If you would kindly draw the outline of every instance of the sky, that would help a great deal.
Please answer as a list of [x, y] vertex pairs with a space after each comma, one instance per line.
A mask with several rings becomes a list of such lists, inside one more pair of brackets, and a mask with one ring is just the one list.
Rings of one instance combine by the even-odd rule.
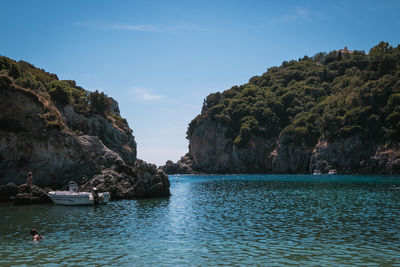
[[60, 79], [75, 80], [77, 84], [88, 90], [101, 90], [118, 101], [122, 117], [126, 118], [137, 142], [138, 158], [161, 166], [168, 160], [176, 161], [188, 152], [187, 127], [190, 121], [200, 113], [204, 98], [211, 93], [228, 89], [233, 86], [246, 83], [252, 77], [263, 73], [273, 66], [278, 66], [283, 62], [324, 51], [338, 50], [347, 46], [349, 50], [362, 50], [366, 52], [381, 41], [389, 42], [393, 46], [400, 45], [400, 1], [258, 1], [254, 0], [172, 1], [112, 1], [96, 0], [74, 1], [40, 1], [0, 0], [1, 11], [0, 22], [1, 27], [0, 54], [16, 60], [24, 60], [57, 75]]

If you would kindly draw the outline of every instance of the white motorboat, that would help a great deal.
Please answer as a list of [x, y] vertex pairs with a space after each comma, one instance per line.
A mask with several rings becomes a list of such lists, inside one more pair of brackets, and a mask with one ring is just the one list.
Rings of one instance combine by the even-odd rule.
[[337, 174], [337, 173], [336, 169], [330, 169], [328, 173], [329, 175], [333, 175]]
[[321, 175], [322, 174], [320, 170], [314, 170], [313, 175]]
[[52, 191], [47, 194], [55, 204], [62, 205], [90, 205], [103, 204], [107, 204], [110, 198], [110, 194], [108, 192], [98, 193], [97, 189], [95, 188], [92, 189], [92, 192], [78, 192], [78, 185], [72, 180], [69, 184], [69, 191]]

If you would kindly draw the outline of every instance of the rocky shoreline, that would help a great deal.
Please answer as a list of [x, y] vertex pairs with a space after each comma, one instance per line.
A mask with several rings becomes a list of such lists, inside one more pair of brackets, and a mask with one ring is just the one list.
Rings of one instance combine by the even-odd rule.
[[[76, 85], [74, 81], [59, 81], [56, 75], [47, 73], [24, 62], [15, 62], [4, 57], [0, 59], [21, 68], [21, 75], [32, 72], [48, 82], [39, 88], [23, 87], [8, 75], [0, 75], [0, 202], [11, 202], [18, 204], [48, 203], [50, 199], [46, 196], [49, 190], [65, 190], [69, 181], [76, 181], [82, 191], [97, 187], [100, 192], [110, 192], [112, 200], [170, 196], [170, 183], [167, 175], [153, 164], [147, 163], [137, 158], [137, 151], [135, 139], [126, 121], [120, 115], [118, 104], [115, 100], [100, 93], [87, 91]], [[22, 186], [26, 181], [27, 171], [33, 172], [33, 187]], [[103, 110], [99, 111], [93, 100], [103, 101]], [[54, 100], [54, 95], [48, 94], [55, 88], [60, 91]], [[60, 95], [69, 101], [60, 103]]]
[[16, 205], [34, 204], [53, 203], [47, 194], [52, 189], [48, 188], [41, 188], [35, 185], [29, 186], [25, 184], [18, 186], [13, 183], [9, 183], [5, 185], [0, 185], [0, 202], [10, 202]]
[[[157, 170], [155, 164], [149, 164], [138, 159], [135, 164], [134, 168], [120, 169], [110, 169], [104, 170], [99, 174], [95, 175], [92, 179], [79, 186], [79, 191], [86, 191], [90, 192], [94, 186], [101, 192], [109, 192], [112, 200], [164, 197], [170, 195], [169, 187], [170, 185], [168, 177], [163, 171]], [[54, 190], [48, 187], [41, 188], [35, 185], [28, 186], [27, 184], [17, 185], [13, 183], [9, 183], [4, 185], [0, 185], [0, 202], [10, 202], [16, 205], [34, 204], [53, 203], [47, 193]], [[61, 190], [67, 188], [58, 188]]]

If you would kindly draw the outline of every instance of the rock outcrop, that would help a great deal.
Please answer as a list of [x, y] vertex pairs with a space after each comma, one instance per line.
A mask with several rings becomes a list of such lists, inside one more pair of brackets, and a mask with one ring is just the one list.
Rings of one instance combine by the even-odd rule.
[[156, 165], [147, 163], [141, 160], [136, 160], [134, 167], [122, 166], [103, 170], [102, 172], [96, 175], [90, 180], [81, 186], [80, 187], [80, 191], [90, 191], [94, 186], [100, 191], [105, 191], [110, 192], [112, 199], [130, 199], [150, 197], [156, 197], [169, 196], [170, 194], [169, 187], [170, 185], [168, 177], [164, 172], [157, 170]]
[[23, 184], [18, 187], [19, 191], [16, 195], [11, 198], [14, 205], [38, 204], [48, 203], [52, 203], [51, 199], [50, 198], [47, 194], [50, 190], [48, 187], [47, 190], [34, 185], [30, 186]]
[[[88, 112], [84, 113], [75, 112], [73, 105], [55, 105], [48, 95], [15, 85], [11, 78], [5, 75], [0, 75], [0, 185], [9, 183], [22, 184], [26, 181], [26, 175], [28, 171], [33, 171], [33, 183], [38, 186], [59, 189], [65, 188], [68, 181], [73, 180], [80, 184], [100, 186], [100, 189], [111, 190], [111, 196], [116, 199], [121, 198], [133, 198], [163, 196], [170, 195], [168, 177], [154, 166], [146, 164], [136, 159], [136, 143], [132, 135], [132, 131], [125, 122], [121, 122], [118, 105], [115, 101], [111, 99], [111, 114], [104, 116]], [[32, 187], [33, 192], [21, 192], [14, 196], [14, 202], [21, 204], [30, 202], [37, 203], [42, 202], [36, 187]], [[1, 194], [1, 199], [9, 199], [8, 195]], [[143, 167], [146, 171], [142, 172]]]
[[[97, 114], [93, 114], [88, 116], [75, 112], [73, 106], [65, 106], [60, 109], [63, 118], [69, 129], [78, 133], [82, 133], [86, 135], [98, 137], [105, 146], [116, 153], [128, 164], [133, 165], [136, 159], [136, 143], [132, 134], [132, 130], [124, 124], [118, 124], [112, 116], [106, 118]], [[120, 115], [118, 105], [116, 101], [111, 98], [110, 99], [113, 104], [111, 109], [115, 115]]]
[[170, 160], [168, 160], [164, 166], [160, 166], [158, 170], [161, 170], [167, 174], [198, 174], [199, 172], [194, 171], [191, 166], [192, 164], [192, 160], [190, 154], [186, 154], [185, 156], [181, 157], [181, 159], [176, 163], [175, 163]]
[[35, 185], [29, 186], [25, 184], [18, 186], [12, 183], [9, 183], [5, 185], [0, 185], [0, 202], [11, 202], [15, 205], [34, 204], [51, 203], [51, 200], [47, 194], [50, 190], [50, 188], [45, 188], [43, 189]]

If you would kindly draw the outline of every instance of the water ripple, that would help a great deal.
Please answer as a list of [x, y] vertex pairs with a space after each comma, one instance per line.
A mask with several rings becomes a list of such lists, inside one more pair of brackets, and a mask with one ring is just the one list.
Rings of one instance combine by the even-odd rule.
[[[94, 207], [67, 207], [51, 205], [21, 206], [0, 206], [0, 266], [51, 265], [108, 265], [133, 266], [185, 265], [190, 266], [225, 265], [312, 266], [339, 265], [343, 266], [366, 265], [396, 265], [400, 260], [400, 191], [391, 190], [391, 184], [400, 183], [399, 177], [355, 176], [315, 177], [311, 176], [257, 175], [219, 176], [171, 176], [172, 197], [133, 201], [115, 201], [106, 206]], [[38, 228], [46, 238], [36, 244], [29, 239], [29, 228]]]

